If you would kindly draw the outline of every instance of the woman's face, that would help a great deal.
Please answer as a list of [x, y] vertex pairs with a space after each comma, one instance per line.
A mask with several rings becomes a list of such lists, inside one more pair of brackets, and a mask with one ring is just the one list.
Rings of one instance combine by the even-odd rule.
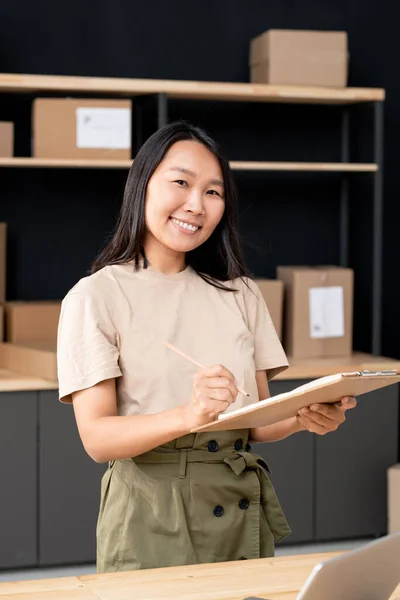
[[223, 178], [219, 163], [215, 156], [202, 144], [194, 141], [178, 141], [170, 148], [149, 181], [146, 194], [145, 217], [147, 230], [146, 243], [157, 241], [165, 248], [180, 253], [185, 253], [198, 247], [208, 239], [222, 218], [225, 209]]

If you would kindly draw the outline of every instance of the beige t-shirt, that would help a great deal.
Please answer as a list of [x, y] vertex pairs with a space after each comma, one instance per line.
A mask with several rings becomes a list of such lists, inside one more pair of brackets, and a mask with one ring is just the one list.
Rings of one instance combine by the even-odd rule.
[[222, 291], [208, 284], [189, 267], [179, 273], [166, 275], [150, 267], [136, 272], [132, 263], [108, 266], [81, 280], [69, 291], [62, 303], [58, 334], [58, 362], [59, 396], [61, 401], [70, 402], [72, 393], [95, 385], [105, 379], [116, 378], [118, 415], [152, 414], [187, 403], [190, 399], [194, 374], [199, 369], [163, 345], [163, 341], [169, 342], [185, 353], [204, 365], [222, 364], [232, 371], [238, 383], [250, 394], [249, 398], [239, 395], [231, 410], [259, 401], [255, 376], [256, 370], [266, 370], [270, 379], [289, 365], [258, 287], [252, 280], [248, 280], [248, 288], [240, 278], [230, 283], [238, 292]]

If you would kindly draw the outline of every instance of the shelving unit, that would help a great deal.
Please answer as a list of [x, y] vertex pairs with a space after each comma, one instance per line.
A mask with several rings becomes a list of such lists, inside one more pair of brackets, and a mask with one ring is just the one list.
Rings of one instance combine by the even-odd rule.
[[[242, 102], [334, 105], [342, 107], [340, 162], [297, 162], [231, 161], [233, 171], [277, 172], [340, 173], [342, 178], [340, 201], [340, 266], [349, 266], [349, 176], [363, 176], [372, 178], [373, 190], [373, 254], [371, 274], [372, 290], [372, 321], [371, 355], [379, 357], [381, 353], [381, 293], [382, 271], [383, 131], [383, 102], [385, 98], [385, 90], [378, 88], [323, 88], [240, 83], [107, 78], [12, 74], [0, 74], [0, 93], [48, 95], [48, 94], [93, 95], [100, 97], [130, 97], [135, 107], [135, 118], [132, 124], [136, 146], [140, 146], [149, 133], [143, 129], [144, 116], [151, 113], [154, 129], [168, 123], [168, 100], [173, 99]], [[365, 104], [371, 106], [373, 111], [373, 132], [374, 136], [373, 163], [350, 163], [349, 140], [349, 109], [356, 104]], [[132, 160], [80, 160], [42, 159], [27, 157], [0, 158], [0, 168], [115, 169], [129, 169]]]
[[[47, 95], [90, 95], [100, 97], [127, 97], [133, 100], [135, 118], [133, 125], [137, 147], [150, 132], [142, 126], [149, 116], [153, 130], [168, 122], [169, 99], [244, 102], [336, 105], [342, 108], [340, 162], [296, 162], [232, 161], [231, 166], [234, 171], [336, 173], [341, 176], [340, 211], [340, 264], [347, 267], [349, 260], [349, 177], [365, 177], [373, 186], [373, 244], [372, 282], [373, 289], [371, 354], [358, 353], [345, 357], [301, 360], [289, 359], [290, 367], [270, 383], [273, 395], [291, 390], [301, 382], [342, 371], [391, 369], [400, 367], [400, 362], [381, 356], [381, 319], [383, 112], [384, 90], [352, 88], [338, 89], [274, 86], [258, 84], [72, 77], [0, 74], [0, 93]], [[1, 498], [0, 527], [7, 542], [0, 553], [0, 568], [76, 563], [93, 561], [95, 556], [94, 535], [98, 504], [98, 491], [103, 467], [95, 464], [86, 456], [79, 437], [73, 413], [58, 402], [57, 381], [43, 380], [15, 372], [15, 360], [0, 348], [0, 423], [13, 433], [12, 440], [0, 434], [0, 452], [11, 459], [5, 462], [0, 476], [11, 483], [9, 493]], [[273, 444], [258, 444], [256, 450], [271, 467], [276, 488], [294, 533], [288, 542], [313, 542], [334, 539], [338, 534], [343, 538], [380, 536], [386, 529], [385, 469], [398, 459], [398, 388], [391, 386], [359, 402], [357, 416], [332, 436], [310, 436], [304, 432]], [[374, 146], [372, 163], [350, 163], [349, 140], [349, 110], [356, 104], [368, 104], [373, 110]], [[128, 169], [133, 161], [39, 159], [28, 157], [0, 158], [0, 169]], [[19, 472], [23, 469], [30, 475], [21, 481], [9, 477], [10, 472]], [[75, 516], [79, 512], [81, 525], [77, 530]], [[72, 496], [65, 495], [65, 489], [76, 490]], [[55, 360], [55, 346], [50, 351]], [[354, 439], [358, 449], [354, 453]]]

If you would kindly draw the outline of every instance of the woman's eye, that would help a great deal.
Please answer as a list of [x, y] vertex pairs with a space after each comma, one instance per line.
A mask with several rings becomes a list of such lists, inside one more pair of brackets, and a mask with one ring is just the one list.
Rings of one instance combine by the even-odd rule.
[[176, 183], [180, 186], [187, 186], [187, 182], [184, 180], [175, 180], [175, 184]]
[[207, 194], [212, 195], [222, 196], [221, 195], [221, 194], [215, 190], [209, 190], [208, 189]]

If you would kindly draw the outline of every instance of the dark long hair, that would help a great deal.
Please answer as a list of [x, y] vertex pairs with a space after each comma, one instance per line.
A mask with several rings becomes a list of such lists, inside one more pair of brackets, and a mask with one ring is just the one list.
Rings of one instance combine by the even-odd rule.
[[203, 279], [212, 285], [224, 289], [232, 289], [218, 283], [247, 275], [239, 240], [238, 227], [238, 201], [236, 188], [228, 162], [221, 154], [217, 144], [204, 130], [184, 122], [174, 122], [156, 131], [142, 146], [135, 157], [128, 176], [120, 213], [112, 237], [93, 263], [91, 271], [93, 273], [108, 265], [128, 263], [133, 260], [138, 269], [140, 260], [144, 258], [144, 267], [148, 266], [144, 251], [144, 244], [146, 232], [145, 213], [145, 201], [148, 182], [171, 146], [178, 141], [192, 140], [203, 144], [217, 159], [221, 168], [224, 182], [225, 209], [222, 219], [208, 240], [197, 248], [186, 253], [186, 264], [190, 265]]

